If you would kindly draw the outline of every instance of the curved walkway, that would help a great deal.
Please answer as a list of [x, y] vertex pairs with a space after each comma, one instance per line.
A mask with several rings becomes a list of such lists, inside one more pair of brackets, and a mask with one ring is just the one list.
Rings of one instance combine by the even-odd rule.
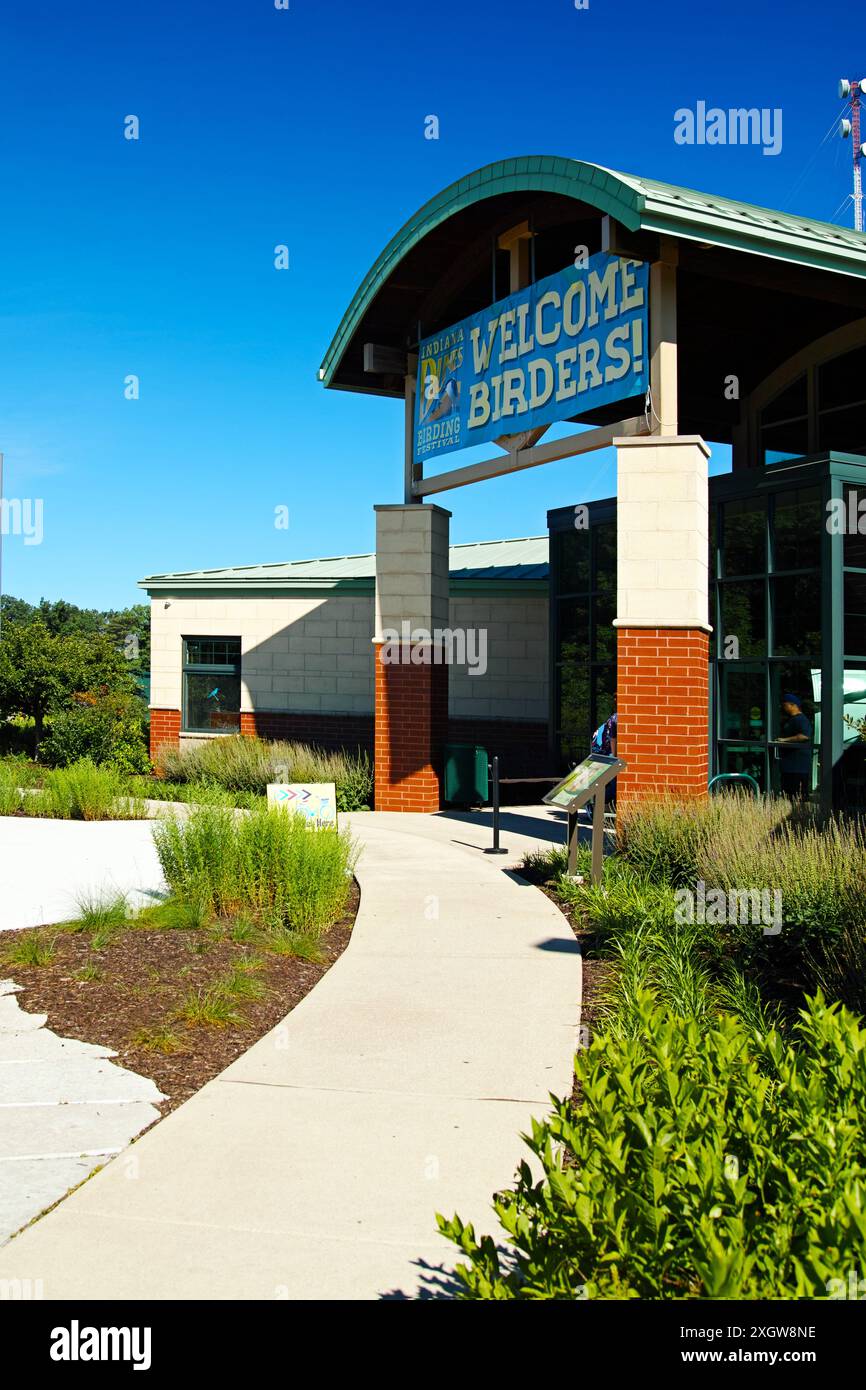
[[349, 818], [363, 848], [358, 868], [362, 904], [349, 948], [315, 988], [280, 1025], [133, 1146], [135, 1181], [130, 1181], [129, 1162], [111, 1163], [52, 1212], [0, 1251], [0, 1279], [41, 1277], [46, 1298], [328, 1299], [435, 1296], [442, 1292], [455, 1252], [435, 1231], [435, 1211], [458, 1212], [484, 1230], [496, 1229], [489, 1205], [493, 1191], [509, 1183], [524, 1151], [519, 1135], [548, 1104], [548, 1093], [569, 1090], [580, 997], [580, 956], [565, 920], [546, 898], [507, 870], [527, 848], [563, 834], [547, 816], [514, 811], [503, 822], [503, 839], [512, 853], [497, 860], [479, 852], [491, 837], [482, 817], [357, 814]]

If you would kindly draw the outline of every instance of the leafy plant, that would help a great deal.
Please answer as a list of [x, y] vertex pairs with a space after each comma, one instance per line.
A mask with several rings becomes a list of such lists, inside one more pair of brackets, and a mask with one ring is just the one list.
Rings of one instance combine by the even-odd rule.
[[124, 656], [107, 634], [97, 632], [87, 636], [52, 631], [42, 614], [24, 622], [14, 622], [4, 628], [0, 652], [0, 716], [24, 715], [33, 718], [35, 752], [39, 750], [47, 717], [66, 708], [76, 693], [85, 690], [134, 693], [134, 681]]
[[96, 764], [107, 765], [124, 774], [145, 774], [150, 768], [145, 731], [145, 710], [140, 699], [128, 693], [96, 692], [73, 696], [70, 706], [52, 715], [49, 733], [42, 745], [41, 756], [48, 765], [65, 767], [86, 757]]
[[645, 990], [636, 1001], [641, 1026], [633, 1037], [601, 1031], [576, 1059], [581, 1107], [562, 1099], [526, 1140], [543, 1176], [522, 1162], [514, 1188], [497, 1196], [494, 1205], [503, 1236], [479, 1238], [458, 1216], [438, 1223], [467, 1260], [457, 1268], [466, 1299], [827, 1298], [835, 1280], [862, 1266], [866, 1249], [866, 1161], [861, 1120], [866, 1099], [866, 1033], [854, 1017], [818, 996], [807, 1004], [792, 1042], [773, 1029], [755, 1030], [738, 1018], [723, 1014], [712, 1023], [672, 1016]]

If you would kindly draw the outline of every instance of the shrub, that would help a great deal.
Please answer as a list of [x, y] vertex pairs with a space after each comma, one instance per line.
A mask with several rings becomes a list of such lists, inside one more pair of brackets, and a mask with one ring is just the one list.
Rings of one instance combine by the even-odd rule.
[[194, 810], [186, 821], [174, 818], [154, 824], [153, 834], [163, 872], [174, 897], [204, 901], [212, 914], [228, 917], [252, 913], [258, 924], [276, 933], [293, 930], [308, 934], [321, 931], [343, 913], [348, 899], [355, 853], [349, 834], [331, 829], [309, 830], [303, 818], [262, 804], [249, 812], [238, 813], [224, 807], [204, 807]]
[[12, 816], [20, 810], [22, 802], [21, 785], [15, 763], [0, 763], [0, 816]]
[[327, 752], [304, 745], [278, 741], [271, 742], [236, 735], [206, 740], [199, 744], [177, 748], [167, 746], [160, 750], [159, 761], [164, 776], [171, 781], [212, 784], [231, 791], [263, 794], [268, 784], [276, 781], [293, 782], [335, 782], [338, 810], [345, 811], [368, 808], [372, 801], [372, 770], [369, 757], [365, 753]]
[[671, 1017], [645, 991], [638, 1000], [642, 1027], [635, 1038], [599, 1033], [577, 1059], [581, 1108], [560, 1100], [547, 1120], [535, 1123], [527, 1143], [544, 1172], [541, 1180], [522, 1162], [514, 1189], [498, 1195], [494, 1204], [507, 1246], [476, 1234], [457, 1217], [438, 1222], [469, 1262], [458, 1267], [465, 1299], [827, 1298], [851, 1270], [862, 1267], [866, 1242], [866, 1168], [861, 1119], [866, 1101], [866, 1033], [851, 1015], [817, 996], [803, 1012], [794, 1042], [786, 1043], [774, 1029], [756, 1032], [740, 1020], [724, 1014], [713, 1024]]
[[714, 840], [705, 845], [699, 861], [699, 878], [724, 889], [768, 886], [780, 890], [782, 898], [783, 933], [793, 935], [797, 944], [819, 938], [828, 943], [839, 938], [847, 927], [864, 922], [863, 891], [866, 884], [866, 834], [860, 825], [829, 820], [821, 828], [780, 825], [773, 834], [755, 843], [746, 835], [726, 841]]
[[659, 796], [626, 803], [617, 810], [617, 843], [619, 851], [640, 875], [676, 886], [691, 885], [700, 877], [708, 845], [717, 845], [723, 850], [737, 842], [764, 843], [781, 823], [795, 815], [808, 817], [808, 810], [794, 812], [790, 802], [783, 799], [755, 799], [744, 793], [734, 793], [700, 800], [683, 801], [671, 796]]
[[119, 774], [110, 767], [98, 767], [89, 759], [84, 759], [68, 767], [51, 770], [45, 776], [44, 791], [34, 801], [34, 814], [52, 816], [68, 819], [99, 820], [118, 818], [121, 813], [117, 803], [122, 791], [122, 780]]
[[133, 696], [122, 694], [99, 694], [77, 695], [70, 707], [53, 714], [48, 735], [41, 744], [40, 755], [49, 766], [63, 767], [86, 758], [97, 764], [110, 766], [123, 774], [140, 774], [151, 770], [146, 744], [143, 705]]

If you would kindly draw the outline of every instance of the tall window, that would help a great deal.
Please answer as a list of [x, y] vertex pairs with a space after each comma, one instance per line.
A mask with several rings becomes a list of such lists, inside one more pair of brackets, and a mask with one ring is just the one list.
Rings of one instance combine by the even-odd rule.
[[239, 732], [240, 724], [241, 638], [205, 637], [183, 638], [183, 729], [188, 732]]
[[759, 442], [761, 463], [771, 464], [820, 452], [829, 451], [859, 455], [866, 453], [866, 347], [860, 347], [809, 367], [761, 409]]
[[588, 753], [592, 731], [615, 711], [616, 638], [613, 626], [616, 600], [616, 521], [593, 521], [588, 529], [572, 529], [553, 533], [554, 571], [557, 577], [554, 646], [557, 738], [564, 759], [583, 759]]
[[[820, 488], [815, 485], [725, 501], [720, 509], [721, 537], [716, 581], [718, 633], [715, 638], [719, 683], [716, 719], [719, 772], [748, 773], [765, 789], [780, 791], [785, 770], [803, 772], [811, 791], [817, 783], [823, 638], [821, 620], [821, 542], [823, 523]], [[795, 694], [811, 729], [806, 746], [794, 748], [777, 741], [789, 735], [790, 715], [784, 711], [785, 695]]]

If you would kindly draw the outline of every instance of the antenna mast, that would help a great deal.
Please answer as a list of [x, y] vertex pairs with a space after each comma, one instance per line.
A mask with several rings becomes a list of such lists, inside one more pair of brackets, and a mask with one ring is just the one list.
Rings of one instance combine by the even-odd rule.
[[866, 79], [851, 81], [844, 78], [839, 81], [838, 91], [840, 99], [850, 102], [850, 118], [843, 118], [840, 124], [840, 133], [843, 139], [852, 138], [854, 202], [855, 229], [863, 232], [863, 201], [861, 167], [861, 157], [866, 155], [866, 145], [861, 144], [860, 125], [861, 98], [866, 89]]

